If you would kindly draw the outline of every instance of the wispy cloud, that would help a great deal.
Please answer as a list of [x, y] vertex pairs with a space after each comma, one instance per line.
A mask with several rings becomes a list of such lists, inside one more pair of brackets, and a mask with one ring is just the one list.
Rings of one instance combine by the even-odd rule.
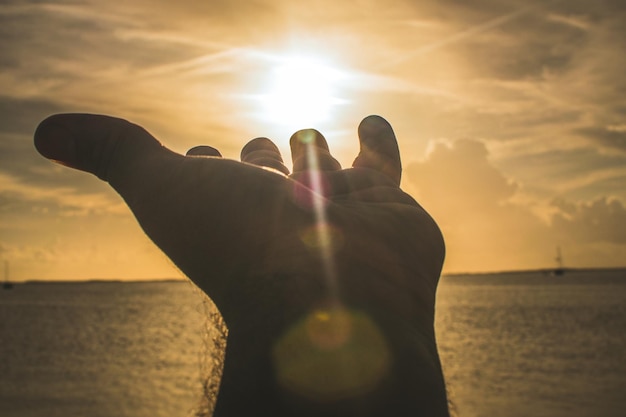
[[[606, 0], [591, 3], [585, 0], [532, 2], [478, 0], [470, 2], [428, 0], [348, 3], [325, 1], [303, 4], [285, 0], [236, 1], [134, 0], [113, 4], [87, 0], [46, 3], [5, 2], [0, 8], [0, 195], [14, 225], [38, 224], [44, 235], [54, 229], [53, 218], [69, 214], [84, 220], [109, 216], [123, 218], [116, 210], [123, 209], [114, 193], [88, 175], [63, 170], [42, 159], [32, 148], [32, 133], [37, 123], [51, 113], [71, 111], [110, 113], [143, 124], [167, 145], [180, 152], [198, 143], [210, 143], [234, 159], [247, 139], [261, 135], [275, 137], [282, 149], [291, 133], [264, 119], [261, 100], [271, 73], [286, 55], [298, 53], [322, 56], [348, 74], [334, 93], [347, 105], [335, 107], [334, 118], [320, 127], [348, 165], [356, 152], [355, 128], [361, 117], [376, 112], [388, 117], [396, 129], [409, 176], [424, 205], [439, 211], [438, 220], [447, 227], [453, 265], [460, 268], [482, 258], [475, 268], [496, 269], [487, 256], [472, 259], [464, 239], [469, 231], [520, 230], [524, 237], [513, 243], [494, 238], [518, 258], [507, 258], [511, 265], [538, 265], [554, 249], [540, 239], [548, 233], [556, 239], [555, 228], [545, 221], [564, 209], [550, 204], [558, 197], [579, 208], [580, 215], [565, 219], [577, 222], [590, 212], [616, 220], [607, 213], [626, 201], [625, 176], [626, 64], [626, 5]], [[562, 227], [560, 237], [581, 254], [586, 250], [608, 263], [626, 255], [621, 239], [601, 242], [607, 254], [578, 241]], [[443, 212], [443, 206], [482, 204], [486, 214], [468, 219], [468, 212]], [[29, 254], [28, 245], [13, 231], [7, 245]], [[431, 181], [436, 170], [445, 183]], [[485, 242], [481, 249], [486, 252], [494, 247]], [[61, 238], [56, 251], [64, 252]]]
[[396, 60], [386, 63], [384, 68], [396, 66], [400, 64], [422, 56], [439, 49], [455, 43], [461, 42], [474, 36], [500, 26], [527, 13], [537, 8], [535, 7], [525, 7], [489, 20], [485, 22], [457, 32], [437, 41], [424, 45], [397, 58]]
[[590, 24], [584, 16], [562, 15], [553, 13], [549, 13], [547, 17], [549, 20], [567, 25], [581, 30], [586, 31], [590, 28]]

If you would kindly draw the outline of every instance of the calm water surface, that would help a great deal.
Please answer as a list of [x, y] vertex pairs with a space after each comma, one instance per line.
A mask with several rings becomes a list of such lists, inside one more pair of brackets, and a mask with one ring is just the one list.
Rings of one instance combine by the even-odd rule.
[[512, 274], [504, 276], [452, 277], [445, 278], [438, 294], [437, 327], [441, 355], [452, 396], [460, 416], [559, 417], [626, 416], [626, 271], [572, 273], [560, 278], [538, 274]]
[[[12, 291], [0, 291], [0, 417], [107, 416], [188, 416], [198, 402], [206, 353], [203, 327], [206, 323], [206, 307], [196, 290], [189, 283], [94, 283], [17, 285]], [[626, 272], [622, 271], [578, 272], [559, 277], [536, 274], [518, 274], [444, 277], [438, 294], [437, 327], [439, 346], [452, 399], [460, 417], [561, 417], [624, 417], [626, 411]]]

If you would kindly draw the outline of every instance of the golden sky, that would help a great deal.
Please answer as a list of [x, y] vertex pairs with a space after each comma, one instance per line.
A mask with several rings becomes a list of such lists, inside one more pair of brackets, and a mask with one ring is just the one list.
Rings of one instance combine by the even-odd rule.
[[485, 0], [294, 1], [290, 0], [232, 1], [158, 0], [29, 2], [8, 0], [0, 4], [0, 257], [10, 261], [13, 279], [161, 278], [182, 276], [141, 232], [119, 197], [93, 176], [61, 168], [38, 156], [31, 142], [36, 123], [54, 112], [85, 112], [111, 114], [143, 125], [169, 147], [180, 153], [197, 144], [211, 144], [229, 158], [237, 158], [242, 145], [255, 136], [272, 137], [288, 157], [287, 138], [298, 128], [314, 127], [324, 133], [342, 165], [349, 166], [357, 152], [356, 127], [363, 116], [377, 113], [388, 119], [396, 130], [405, 167], [403, 186], [436, 218], [445, 235], [448, 251], [445, 272], [552, 267], [558, 245], [568, 267], [626, 266], [626, 3], [620, 0], [523, 1]]

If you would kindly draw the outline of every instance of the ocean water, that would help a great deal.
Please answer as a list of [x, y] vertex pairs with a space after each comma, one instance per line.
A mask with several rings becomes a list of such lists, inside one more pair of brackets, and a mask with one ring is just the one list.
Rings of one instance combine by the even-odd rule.
[[[187, 282], [102, 283], [44, 283], [17, 285], [12, 291], [0, 291], [0, 417], [144, 416], [189, 416], [199, 402], [207, 353], [205, 331], [207, 307], [198, 292]], [[612, 271], [579, 271], [556, 277], [535, 273], [444, 277], [439, 289], [436, 322], [439, 346], [452, 401], [459, 417], [626, 417], [626, 270]]]
[[438, 291], [437, 330], [440, 352], [452, 399], [461, 417], [626, 417], [626, 270], [574, 272], [561, 276], [538, 274], [516, 274], [445, 278]]

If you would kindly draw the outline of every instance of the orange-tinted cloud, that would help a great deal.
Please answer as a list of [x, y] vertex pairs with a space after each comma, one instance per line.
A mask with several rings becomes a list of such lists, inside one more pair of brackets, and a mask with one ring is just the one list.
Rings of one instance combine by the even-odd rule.
[[[446, 232], [449, 249], [448, 268], [456, 270], [487, 270], [550, 265], [556, 245], [561, 245], [567, 262], [596, 266], [622, 264], [626, 258], [617, 220], [626, 201], [626, 150], [624, 146], [626, 42], [626, 5], [617, 1], [520, 2], [483, 0], [464, 2], [453, 0], [300, 3], [286, 0], [239, 1], [131, 0], [114, 4], [90, 1], [42, 3], [4, 2], [0, 11], [0, 242], [5, 251], [34, 266], [50, 246], [56, 248], [46, 265], [47, 277], [94, 275], [86, 264], [54, 258], [60, 254], [78, 253], [95, 241], [88, 224], [106, 224], [112, 235], [106, 243], [98, 243], [100, 258], [116, 260], [116, 235], [131, 243], [122, 253], [141, 253], [142, 232], [122, 226], [128, 218], [118, 197], [91, 176], [57, 168], [34, 152], [31, 136], [37, 123], [51, 113], [73, 111], [114, 114], [142, 124], [176, 152], [204, 142], [220, 149], [225, 156], [235, 158], [244, 143], [253, 136], [271, 136], [285, 152], [290, 130], [264, 118], [259, 98], [273, 68], [283, 55], [295, 52], [322, 56], [350, 74], [335, 93], [346, 105], [336, 106], [333, 119], [319, 126], [344, 165], [349, 165], [357, 150], [355, 128], [362, 117], [376, 112], [390, 119], [398, 135], [408, 181], [424, 205], [431, 210]], [[102, 261], [102, 275], [124, 275], [131, 263]], [[156, 261], [143, 269], [154, 276], [169, 275], [172, 270]], [[71, 218], [83, 226], [60, 228], [57, 223]], [[617, 236], [605, 237], [612, 224]], [[449, 143], [430, 149], [431, 143]]]
[[[557, 246], [562, 246], [569, 266], [584, 266], [621, 265], [621, 259], [626, 253], [626, 230], [622, 227], [626, 218], [626, 208], [619, 200], [599, 199], [590, 203], [573, 203], [562, 200], [543, 203], [545, 207], [537, 207], [538, 201], [533, 205], [516, 198], [522, 191], [519, 185], [504, 176], [489, 160], [489, 154], [484, 144], [473, 140], [461, 140], [449, 145], [438, 144], [424, 161], [410, 164], [405, 169], [407, 189], [412, 190], [422, 204], [440, 224], [448, 247], [446, 267], [447, 271], [481, 271], [487, 263], [494, 269], [525, 268], [548, 268], [553, 266], [553, 256]], [[552, 214], [542, 217], [536, 213], [543, 210]]]

